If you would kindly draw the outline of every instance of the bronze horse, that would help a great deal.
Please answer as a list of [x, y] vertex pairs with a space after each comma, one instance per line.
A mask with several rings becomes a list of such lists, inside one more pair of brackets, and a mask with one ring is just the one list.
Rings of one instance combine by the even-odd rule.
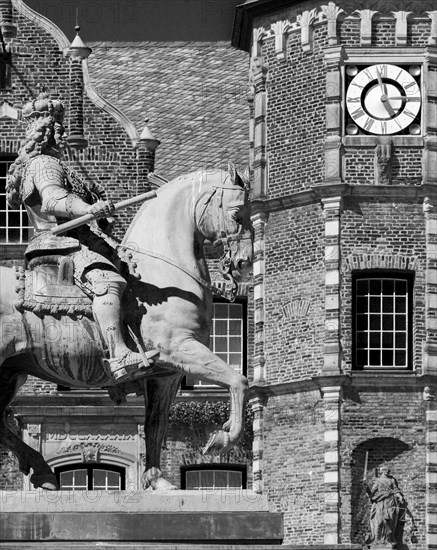
[[[160, 466], [160, 453], [167, 426], [170, 407], [185, 373], [228, 388], [230, 393], [230, 417], [221, 429], [212, 434], [205, 450], [212, 452], [227, 452], [239, 440], [244, 428], [244, 408], [248, 381], [207, 348], [212, 305], [212, 289], [203, 247], [205, 239], [225, 246], [227, 267], [236, 282], [247, 277], [253, 258], [250, 204], [247, 190], [232, 165], [228, 170], [203, 170], [177, 178], [161, 187], [156, 198], [141, 206], [120, 245], [134, 257], [136, 277], [130, 277], [125, 315], [132, 335], [145, 348], [157, 348], [160, 352], [158, 360], [140, 383], [145, 397], [146, 466], [142, 486], [160, 490], [175, 488], [162, 477]], [[16, 281], [14, 270], [1, 267], [0, 272], [1, 295], [0, 306], [1, 331], [0, 352], [0, 442], [18, 457], [20, 470], [27, 475], [33, 470], [30, 480], [34, 487], [57, 490], [56, 477], [41, 454], [27, 445], [8, 428], [5, 416], [6, 409], [29, 374], [61, 385], [79, 388], [111, 386], [114, 382], [101, 366], [107, 357], [103, 339], [95, 322], [87, 317], [76, 319], [66, 316], [37, 315], [28, 311], [20, 313], [14, 306]]]

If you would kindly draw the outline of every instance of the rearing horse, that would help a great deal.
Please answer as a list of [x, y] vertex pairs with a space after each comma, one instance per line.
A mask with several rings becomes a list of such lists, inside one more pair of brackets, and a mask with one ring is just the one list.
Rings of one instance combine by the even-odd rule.
[[[131, 277], [126, 295], [130, 305], [125, 309], [125, 319], [143, 347], [160, 349], [160, 356], [156, 364], [141, 382], [145, 398], [146, 469], [143, 478], [143, 487], [161, 490], [173, 488], [162, 476], [160, 469], [160, 453], [168, 422], [169, 410], [183, 376], [188, 374], [230, 390], [230, 417], [220, 430], [213, 433], [204, 450], [211, 452], [226, 452], [239, 440], [244, 428], [244, 410], [247, 380], [214, 354], [207, 347], [212, 306], [212, 288], [203, 249], [205, 239], [225, 247], [224, 263], [229, 274], [238, 282], [247, 276], [253, 259], [250, 205], [247, 191], [235, 170], [231, 166], [229, 171], [218, 170], [200, 171], [172, 180], [160, 189], [157, 197], [140, 208], [123, 239], [122, 248], [132, 255], [137, 278]], [[57, 489], [56, 478], [41, 454], [27, 445], [8, 428], [5, 416], [7, 407], [29, 374], [55, 383], [78, 388], [111, 386], [114, 382], [100, 365], [107, 357], [103, 338], [95, 322], [87, 318], [76, 320], [69, 317], [40, 316], [27, 311], [20, 314], [14, 307], [15, 272], [8, 268], [0, 268], [1, 299], [0, 304], [1, 337], [0, 346], [0, 441], [18, 457], [20, 470], [27, 475], [32, 468], [31, 484], [50, 490]]]

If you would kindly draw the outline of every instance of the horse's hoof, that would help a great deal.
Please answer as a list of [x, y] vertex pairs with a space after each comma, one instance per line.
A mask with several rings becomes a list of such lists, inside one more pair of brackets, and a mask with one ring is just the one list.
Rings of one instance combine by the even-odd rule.
[[59, 490], [59, 487], [56, 478], [53, 474], [41, 475], [37, 475], [33, 474], [30, 479], [30, 483], [31, 482], [35, 489], [40, 488], [50, 491], [55, 491]]
[[148, 490], [152, 490], [158, 492], [165, 492], [170, 491], [177, 490], [176, 486], [172, 484], [164, 478], [163, 477], [159, 477], [158, 479], [153, 482], [152, 483], [149, 487]]
[[217, 430], [212, 433], [206, 445], [202, 450], [202, 455], [208, 454], [213, 455], [225, 453], [229, 451], [234, 446], [230, 442], [230, 434], [226, 431], [221, 430]]

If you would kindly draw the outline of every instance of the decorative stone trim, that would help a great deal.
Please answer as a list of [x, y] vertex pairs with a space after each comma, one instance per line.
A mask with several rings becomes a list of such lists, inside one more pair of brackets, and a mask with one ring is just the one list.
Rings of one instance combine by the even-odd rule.
[[299, 300], [294, 300], [285, 304], [282, 308], [282, 315], [283, 319], [291, 319], [301, 317], [306, 317], [308, 313], [311, 306], [311, 303], [307, 300], [297, 299]]
[[324, 405], [324, 463], [325, 467], [324, 480], [325, 497], [324, 502], [325, 507], [324, 514], [324, 545], [339, 544], [340, 514], [340, 428], [340, 408], [342, 397], [342, 386], [329, 386], [321, 388]]
[[252, 61], [252, 74], [254, 90], [255, 91], [253, 103], [253, 172], [252, 195], [253, 200], [267, 197], [267, 104], [267, 95], [266, 86], [268, 71], [268, 67], [263, 61], [260, 56]]
[[68, 39], [62, 31], [52, 21], [33, 10], [26, 5], [23, 0], [12, 0], [12, 3], [15, 9], [23, 16], [27, 19], [33, 22], [47, 32], [54, 38], [63, 53], [65, 56], [70, 46], [70, 43]]
[[367, 9], [362, 10], [357, 10], [353, 13], [359, 15], [361, 23], [360, 30], [360, 45], [363, 47], [371, 45], [372, 31], [372, 22], [374, 15], [380, 12]]
[[257, 493], [263, 493], [263, 427], [264, 423], [263, 419], [264, 405], [262, 400], [260, 397], [256, 397], [250, 400], [250, 404], [254, 416], [253, 419], [253, 441], [252, 448], [253, 456], [252, 460], [253, 468], [253, 491]]
[[437, 46], [437, 11], [428, 11], [427, 14], [431, 20], [431, 27], [430, 36], [428, 40], [428, 45], [431, 46]]
[[[340, 17], [350, 20], [360, 20], [360, 47], [370, 47], [372, 40], [372, 28], [374, 15], [381, 13], [370, 9], [356, 10], [349, 14], [334, 2], [330, 1], [326, 4], [297, 15], [295, 20], [281, 20], [272, 22], [270, 28], [259, 27], [253, 30], [251, 55], [252, 59], [261, 56], [263, 42], [274, 39], [277, 58], [282, 62], [285, 58], [284, 53], [287, 36], [293, 32], [300, 32], [302, 49], [307, 53], [312, 51], [313, 29], [316, 25], [327, 24], [328, 46], [334, 46], [340, 43], [337, 31], [337, 22]], [[396, 47], [407, 47], [407, 19], [414, 12], [400, 11], [395, 11], [381, 16], [380, 20], [389, 21], [395, 19], [396, 23], [395, 30]], [[431, 28], [428, 43], [431, 47], [437, 45], [437, 11], [425, 12], [431, 20]], [[425, 21], [428, 19], [421, 15], [413, 16], [415, 21]], [[372, 57], [381, 55], [379, 50], [374, 50]], [[369, 60], [363, 51], [363, 62], [368, 62]], [[400, 52], [398, 50], [395, 62], [399, 59]], [[387, 51], [383, 51], [386, 57]], [[404, 59], [404, 51], [401, 55]]]
[[313, 31], [312, 24], [316, 21], [318, 9], [314, 7], [314, 9], [305, 11], [300, 15], [297, 16], [297, 22], [301, 28], [301, 42], [302, 48], [305, 53], [311, 52], [313, 47]]
[[87, 60], [83, 60], [82, 65], [85, 91], [90, 100], [98, 107], [109, 114], [118, 122], [128, 135], [132, 143], [133, 148], [137, 149], [140, 138], [139, 134], [134, 125], [124, 113], [101, 96], [94, 87], [90, 78]]
[[341, 263], [340, 252], [340, 218], [342, 203], [341, 195], [336, 197], [322, 199], [325, 222], [325, 325], [324, 348], [324, 359], [323, 374], [339, 374], [341, 367], [340, 319], [340, 267]]
[[265, 274], [264, 251], [265, 226], [267, 221], [267, 217], [265, 213], [261, 212], [252, 216], [255, 237], [254, 241], [255, 257], [253, 265], [254, 279], [254, 296], [255, 318], [255, 338], [254, 365], [253, 384], [260, 383], [265, 380], [265, 365], [264, 344], [265, 340], [264, 321], [264, 278]]
[[321, 6], [322, 14], [326, 18], [327, 22], [328, 45], [333, 46], [338, 44], [337, 27], [337, 22], [338, 18], [341, 14], [345, 14], [345, 11], [341, 8], [337, 6], [334, 2], [331, 1], [326, 5]]
[[0, 0], [0, 26], [4, 39], [12, 38], [16, 36], [16, 27], [13, 22], [12, 15], [12, 7], [11, 0]]
[[376, 255], [378, 254], [362, 254], [358, 255], [352, 254], [345, 258], [345, 267], [347, 271], [376, 269], [405, 270], [415, 271], [416, 272], [420, 270], [420, 260], [415, 256], [408, 257], [400, 255], [390, 254]]
[[276, 56], [279, 61], [285, 61], [286, 59], [287, 41], [288, 31], [291, 27], [291, 23], [287, 20], [272, 23], [271, 27], [275, 35], [275, 46]]
[[392, 13], [396, 20], [395, 31], [395, 42], [396, 46], [407, 46], [407, 28], [408, 16], [412, 13], [407, 11], [397, 11]]
[[437, 548], [437, 411], [429, 409], [426, 413], [426, 492], [426, 547], [430, 549]]
[[[263, 27], [253, 29], [253, 35], [252, 50], [251, 59], [255, 59], [262, 56], [262, 42], [266, 39], [268, 35]], [[269, 37], [273, 37], [275, 33], [271, 32]]]
[[5, 119], [19, 120], [21, 117], [21, 113], [6, 101], [4, 101], [0, 106], [0, 120]]
[[426, 283], [425, 312], [426, 338], [423, 354], [423, 370], [424, 374], [437, 374], [437, 214], [435, 202], [431, 202], [430, 198], [425, 198], [423, 205], [423, 209], [425, 220], [426, 250], [426, 273], [425, 277]]

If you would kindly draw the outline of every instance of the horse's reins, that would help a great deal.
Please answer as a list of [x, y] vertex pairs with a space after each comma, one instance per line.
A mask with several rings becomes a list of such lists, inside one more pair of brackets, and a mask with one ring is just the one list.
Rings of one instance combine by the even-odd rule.
[[250, 237], [243, 237], [240, 233], [238, 234], [229, 236], [226, 231], [222, 201], [223, 189], [239, 190], [246, 192], [245, 188], [239, 188], [235, 186], [218, 185], [214, 185], [213, 189], [207, 198], [199, 219], [198, 224], [202, 220], [207, 208], [218, 189], [222, 190], [219, 203], [219, 209], [223, 212], [220, 221], [220, 226], [222, 237], [215, 241], [212, 246], [216, 247], [222, 244], [224, 248], [224, 252], [219, 261], [219, 268], [220, 272], [225, 279], [231, 281], [232, 287], [231, 291], [223, 291], [197, 275], [188, 268], [182, 265], [165, 255], [154, 251], [140, 248], [131, 248], [122, 244], [118, 246], [123, 250], [141, 254], [161, 260], [184, 272], [201, 285], [216, 294], [232, 302], [235, 300], [238, 289], [238, 285], [231, 274], [231, 267], [232, 263], [231, 250], [229, 243], [233, 241], [248, 240]]

